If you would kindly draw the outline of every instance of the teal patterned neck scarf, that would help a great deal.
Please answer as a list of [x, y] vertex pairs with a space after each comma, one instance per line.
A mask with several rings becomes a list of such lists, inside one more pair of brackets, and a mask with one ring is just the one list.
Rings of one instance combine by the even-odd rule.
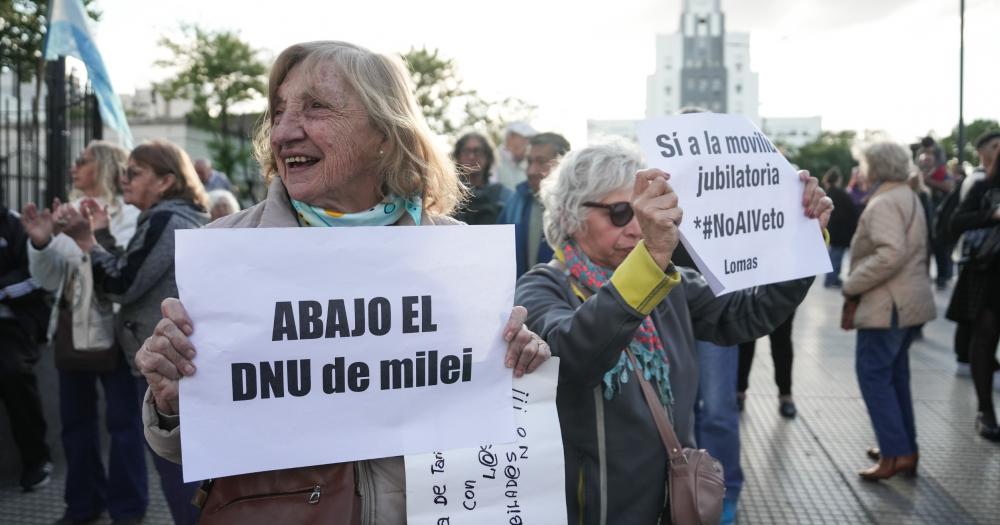
[[406, 199], [390, 194], [369, 210], [355, 213], [343, 213], [325, 209], [292, 199], [291, 202], [297, 213], [298, 219], [301, 225], [322, 227], [337, 226], [385, 226], [394, 224], [402, 218], [404, 213], [408, 213], [416, 225], [420, 225], [422, 206], [420, 195]]
[[[657, 333], [651, 317], [647, 316], [642, 322], [633, 339], [629, 344], [629, 348], [635, 356], [640, 369], [637, 373], [642, 373], [647, 380], [655, 379], [660, 400], [665, 407], [669, 407], [673, 401], [669, 378], [669, 362], [660, 337]], [[595, 293], [610, 280], [612, 271], [593, 263], [589, 258], [572, 240], [562, 246], [562, 251], [565, 257], [565, 264], [576, 283], [591, 293]], [[622, 384], [628, 382], [633, 366], [626, 352], [622, 351], [618, 361], [603, 377], [603, 389], [605, 399], [610, 400], [621, 391]]]

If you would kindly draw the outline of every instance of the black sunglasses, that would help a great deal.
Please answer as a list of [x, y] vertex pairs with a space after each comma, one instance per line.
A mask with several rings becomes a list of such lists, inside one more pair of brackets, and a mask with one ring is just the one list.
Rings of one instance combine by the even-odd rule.
[[615, 227], [625, 227], [633, 219], [634, 212], [629, 202], [619, 202], [608, 204], [593, 202], [585, 202], [581, 205], [587, 207], [607, 209], [610, 221]]
[[131, 182], [143, 173], [132, 168], [126, 168], [126, 170], [122, 172], [122, 176], [126, 181]]

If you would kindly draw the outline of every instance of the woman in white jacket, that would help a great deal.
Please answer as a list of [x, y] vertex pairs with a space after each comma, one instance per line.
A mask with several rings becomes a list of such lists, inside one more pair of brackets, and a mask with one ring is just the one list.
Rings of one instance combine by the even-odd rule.
[[[147, 475], [136, 382], [114, 335], [114, 305], [94, 292], [90, 259], [70, 237], [60, 231], [69, 206], [77, 207], [83, 199], [90, 198], [107, 208], [109, 221], [101, 242], [108, 250], [123, 250], [134, 233], [139, 210], [124, 202], [117, 181], [126, 168], [128, 153], [110, 142], [92, 141], [76, 160], [71, 170], [73, 185], [70, 204], [53, 203], [53, 210], [39, 210], [31, 203], [24, 210], [23, 221], [29, 236], [28, 248], [30, 273], [43, 287], [56, 293], [56, 306], [53, 310], [49, 333], [54, 342], [59, 381], [61, 435], [67, 466], [65, 492], [66, 510], [62, 523], [88, 522], [108, 510], [113, 520], [125, 521], [143, 517], [148, 503]], [[103, 387], [106, 406], [106, 425], [111, 444], [108, 469], [102, 463], [99, 437], [98, 382]]]

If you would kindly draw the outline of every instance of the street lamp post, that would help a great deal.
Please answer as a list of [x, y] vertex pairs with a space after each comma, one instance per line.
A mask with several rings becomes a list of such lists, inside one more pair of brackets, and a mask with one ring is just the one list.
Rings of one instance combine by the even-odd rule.
[[965, 144], [965, 134], [963, 114], [964, 88], [964, 10], [965, 0], [960, 0], [960, 57], [959, 88], [959, 112], [958, 135], [958, 161], [960, 166], [964, 162], [965, 152], [964, 148]]

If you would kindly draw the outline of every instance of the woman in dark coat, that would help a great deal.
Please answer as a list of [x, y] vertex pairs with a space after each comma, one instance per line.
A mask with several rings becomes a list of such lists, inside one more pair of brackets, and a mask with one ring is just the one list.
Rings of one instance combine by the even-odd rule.
[[1000, 427], [997, 423], [992, 396], [993, 376], [997, 368], [995, 354], [1000, 336], [1000, 254], [995, 254], [990, 258], [977, 257], [977, 250], [990, 235], [998, 235], [997, 230], [1000, 226], [1000, 162], [994, 162], [985, 179], [975, 183], [952, 217], [951, 226], [953, 237], [963, 233], [966, 241], [963, 248], [962, 269], [946, 314], [950, 320], [973, 325], [969, 351], [969, 360], [978, 402], [978, 412], [975, 427], [980, 435], [992, 441], [1000, 441]]

